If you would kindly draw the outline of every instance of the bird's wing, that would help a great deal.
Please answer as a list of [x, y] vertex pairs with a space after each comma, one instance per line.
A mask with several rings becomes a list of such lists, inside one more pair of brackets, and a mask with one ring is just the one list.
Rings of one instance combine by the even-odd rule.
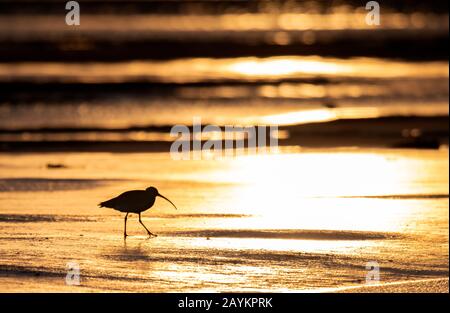
[[146, 203], [148, 200], [148, 196], [145, 191], [139, 190], [128, 191], [123, 193], [116, 197], [106, 201], [100, 203], [99, 206], [102, 207], [106, 207], [115, 209], [120, 210], [129, 210], [138, 209], [142, 207], [142, 203]]
[[123, 193], [118, 196], [103, 202], [99, 203], [99, 206], [102, 207], [115, 208], [120, 205], [124, 203], [127, 198], [133, 194], [133, 193], [138, 190], [134, 190], [132, 191], [128, 191]]

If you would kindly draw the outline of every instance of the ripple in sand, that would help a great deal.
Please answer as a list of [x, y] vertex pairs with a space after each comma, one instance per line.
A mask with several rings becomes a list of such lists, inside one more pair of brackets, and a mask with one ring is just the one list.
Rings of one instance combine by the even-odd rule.
[[80, 179], [60, 179], [38, 178], [4, 178], [0, 180], [0, 192], [10, 192], [17, 191], [21, 192], [26, 191], [46, 191], [67, 190], [71, 190], [88, 189], [101, 186], [107, 183], [113, 181], [111, 180]]
[[96, 218], [80, 216], [76, 216], [54, 215], [49, 215], [19, 214], [0, 214], [0, 222], [18, 223], [41, 222], [84, 222], [97, 221], [98, 219]]
[[396, 233], [375, 232], [353, 231], [327, 230], [249, 230], [243, 229], [245, 230], [200, 230], [177, 232], [171, 234], [175, 236], [194, 237], [205, 237], [209, 238], [214, 237], [225, 238], [255, 238], [278, 239], [288, 239], [311, 240], [365, 240], [388, 239], [396, 239], [404, 236]]

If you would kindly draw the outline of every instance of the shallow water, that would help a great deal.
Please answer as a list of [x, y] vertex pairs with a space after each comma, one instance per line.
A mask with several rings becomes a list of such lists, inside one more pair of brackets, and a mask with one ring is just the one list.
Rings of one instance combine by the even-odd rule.
[[[243, 156], [233, 159], [201, 161], [174, 161], [165, 153], [139, 154], [82, 153], [0, 154], [0, 291], [6, 291], [255, 291], [297, 291], [365, 284], [368, 261], [379, 263], [381, 282], [416, 279], [448, 277], [448, 150], [340, 149], [304, 150], [273, 155]], [[123, 240], [123, 214], [109, 209], [96, 207], [98, 203], [126, 190], [144, 188], [150, 185], [155, 186], [178, 206], [178, 212], [162, 199], [157, 200], [155, 207], [143, 214], [143, 222], [159, 237], [148, 239], [134, 215], [128, 220], [128, 231], [131, 236]], [[70, 286], [65, 283], [68, 261], [80, 264], [81, 286]], [[46, 168], [48, 162], [65, 164], [63, 168]]]

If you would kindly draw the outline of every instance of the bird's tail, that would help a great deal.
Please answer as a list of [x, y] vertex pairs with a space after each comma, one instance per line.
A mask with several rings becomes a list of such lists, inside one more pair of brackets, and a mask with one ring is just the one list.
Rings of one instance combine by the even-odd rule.
[[112, 199], [105, 201], [98, 204], [99, 207], [101, 207], [114, 208], [115, 204], [115, 199]]

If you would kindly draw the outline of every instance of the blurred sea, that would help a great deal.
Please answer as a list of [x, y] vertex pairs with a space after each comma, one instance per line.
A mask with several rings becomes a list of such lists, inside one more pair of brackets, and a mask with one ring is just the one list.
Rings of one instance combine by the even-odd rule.
[[[352, 126], [352, 133], [364, 134], [361, 141], [374, 142], [389, 146], [413, 144], [410, 134], [416, 128], [430, 145], [437, 147], [448, 142], [448, 125], [440, 117], [448, 115], [448, 7], [437, 0], [429, 3], [402, 1], [382, 5], [382, 22], [380, 26], [367, 25], [365, 21], [366, 10], [356, 1], [221, 2], [211, 1], [143, 1], [111, 2], [81, 1], [81, 26], [65, 25], [65, 10], [58, 2], [6, 1], [0, 4], [0, 82], [2, 86], [0, 101], [0, 143], [3, 150], [23, 150], [27, 145], [35, 149], [60, 149], [66, 141], [76, 141], [83, 147], [94, 141], [106, 142], [104, 150], [114, 150], [118, 148], [107, 142], [119, 142], [122, 150], [165, 150], [169, 141], [168, 131], [172, 125], [179, 123], [191, 125], [194, 116], [202, 118], [202, 123], [241, 125], [270, 124], [284, 126], [340, 120], [368, 118], [367, 125], [377, 124], [372, 120], [381, 117], [397, 117], [391, 124], [396, 124], [387, 137], [382, 126], [367, 132], [364, 127]], [[296, 132], [286, 128], [292, 141], [279, 144], [328, 146], [325, 136], [308, 131], [316, 140], [305, 140], [305, 131], [296, 139]], [[341, 145], [359, 145], [346, 132], [336, 141]], [[136, 141], [149, 148], [133, 145]], [[423, 119], [408, 119], [412, 115]]]

